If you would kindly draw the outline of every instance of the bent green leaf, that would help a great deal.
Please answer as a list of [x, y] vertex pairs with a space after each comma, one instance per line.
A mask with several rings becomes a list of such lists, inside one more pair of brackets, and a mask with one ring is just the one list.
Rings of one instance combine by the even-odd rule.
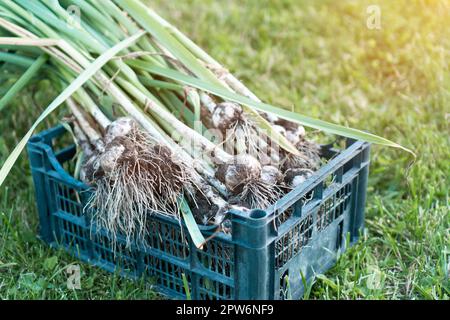
[[124, 40], [106, 51], [95, 60], [57, 97], [44, 111], [35, 122], [26, 134], [11, 153], [3, 165], [0, 170], [0, 186], [1, 186], [9, 173], [12, 167], [20, 155], [21, 151], [25, 148], [26, 144], [39, 124], [52, 112], [84, 84], [109, 61], [118, 53], [132, 44], [143, 35], [146, 33], [141, 31], [136, 34]]
[[354, 139], [361, 140], [376, 144], [398, 148], [410, 153], [415, 157], [415, 153], [409, 149], [401, 145], [387, 139], [368, 132], [335, 124], [296, 113], [265, 103], [255, 101], [243, 96], [230, 91], [214, 84], [208, 83], [202, 80], [189, 76], [177, 71], [161, 68], [145, 62], [135, 60], [126, 62], [134, 67], [138, 67], [149, 72], [176, 81], [181, 84], [188, 85], [220, 97], [227, 100], [254, 108], [259, 111], [273, 114], [279, 117], [302, 125], [334, 134]]
[[202, 248], [205, 242], [205, 239], [202, 234], [197, 224], [188, 204], [184, 198], [180, 198], [180, 209], [187, 228], [191, 237], [192, 240], [197, 248]]

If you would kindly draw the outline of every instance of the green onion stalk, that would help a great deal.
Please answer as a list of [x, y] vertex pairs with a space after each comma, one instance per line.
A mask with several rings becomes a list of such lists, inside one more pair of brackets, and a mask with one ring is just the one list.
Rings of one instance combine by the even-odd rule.
[[[182, 209], [187, 201], [198, 224], [216, 224], [226, 231], [226, 212], [231, 208], [267, 208], [293, 187], [319, 167], [320, 159], [317, 146], [306, 140], [304, 130], [301, 125], [251, 107], [247, 102], [241, 104], [215, 94], [213, 89], [219, 88], [260, 103], [260, 99], [223, 67], [178, 30], [138, 0], [118, 0], [108, 1], [80, 0], [63, 1], [51, 0], [3, 0], [0, 5], [1, 61], [10, 68], [26, 69], [22, 76], [0, 101], [0, 112], [41, 70], [56, 88], [65, 88], [102, 53], [128, 37], [143, 30], [145, 34], [108, 63], [66, 101], [71, 114], [70, 121], [83, 164], [79, 177], [92, 186], [93, 194], [86, 208], [93, 209], [96, 224], [114, 235], [124, 234], [130, 244], [136, 238], [145, 239], [148, 211], [177, 217], [180, 221], [187, 214]], [[68, 10], [76, 5], [83, 14], [78, 20]], [[212, 86], [191, 86], [180, 80], [186, 78], [193, 83], [201, 81]], [[106, 98], [113, 101], [114, 109], [102, 103]]]

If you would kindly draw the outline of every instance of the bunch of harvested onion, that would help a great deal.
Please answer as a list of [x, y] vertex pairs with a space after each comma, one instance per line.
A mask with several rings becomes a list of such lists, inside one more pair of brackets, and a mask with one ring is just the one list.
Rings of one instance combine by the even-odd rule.
[[[302, 124], [355, 138], [392, 145], [390, 141], [356, 130], [342, 127], [282, 110], [263, 103], [248, 89], [217, 62], [170, 24], [138, 0], [115, 0], [111, 1], [79, 0], [62, 1], [52, 0], [3, 0], [0, 6], [0, 27], [3, 47], [0, 58], [10, 66], [29, 68], [21, 83], [31, 78], [41, 67], [57, 89], [78, 83], [67, 103], [73, 116], [71, 122], [82, 156], [81, 179], [92, 186], [93, 192], [87, 208], [93, 208], [96, 225], [106, 229], [114, 237], [118, 234], [126, 235], [128, 243], [145, 237], [148, 214], [157, 213], [185, 219], [190, 231], [196, 229], [187, 217], [192, 213], [197, 223], [222, 225], [228, 210], [233, 207], [265, 209], [273, 204], [284, 194], [301, 183], [320, 167], [321, 162], [318, 145], [307, 140]], [[103, 60], [105, 53], [114, 49], [117, 43], [126, 43], [121, 49], [121, 54], [108, 61]], [[75, 25], [68, 9], [78, 5], [83, 15]], [[85, 87], [79, 78], [101, 61], [103, 69], [84, 78]], [[3, 168], [0, 173], [1, 183], [8, 170]]]

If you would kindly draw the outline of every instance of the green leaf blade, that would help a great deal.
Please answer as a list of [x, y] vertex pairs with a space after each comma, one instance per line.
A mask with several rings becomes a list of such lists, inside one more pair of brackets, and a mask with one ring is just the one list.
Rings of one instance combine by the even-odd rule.
[[48, 58], [46, 54], [42, 54], [27, 70], [14, 84], [8, 91], [0, 100], [0, 113], [8, 104], [33, 78], [36, 74], [46, 62]]
[[259, 111], [273, 114], [281, 118], [309, 127], [345, 137], [361, 140], [376, 144], [398, 148], [403, 150], [411, 154], [415, 157], [415, 153], [411, 150], [399, 144], [382, 137], [357, 129], [347, 127], [331, 123], [296, 113], [264, 103], [255, 101], [243, 96], [230, 91], [222, 87], [184, 74], [177, 71], [158, 67], [142, 61], [133, 60], [126, 62], [130, 65], [141, 68], [151, 73], [168, 78], [182, 84], [196, 88], [220, 97], [227, 100], [251, 107]]
[[68, 98], [84, 84], [98, 71], [118, 53], [132, 44], [143, 35], [146, 33], [141, 31], [136, 34], [124, 40], [108, 50], [101, 55], [93, 62], [58, 96], [44, 111], [35, 122], [26, 134], [11, 153], [3, 165], [0, 170], [0, 186], [1, 186], [24, 148], [25, 148], [26, 144], [39, 124], [52, 112], [56, 109]]
[[205, 242], [206, 241], [201, 232], [197, 224], [188, 204], [184, 198], [180, 198], [180, 209], [187, 228], [191, 237], [192, 240], [197, 248], [202, 248]]

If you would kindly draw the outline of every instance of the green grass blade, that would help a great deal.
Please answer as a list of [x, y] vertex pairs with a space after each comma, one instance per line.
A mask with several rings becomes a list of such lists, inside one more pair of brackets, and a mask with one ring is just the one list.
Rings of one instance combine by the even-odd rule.
[[288, 300], [292, 300], [292, 293], [290, 283], [289, 277], [287, 274], [284, 278], [285, 289], [286, 289], [285, 295], [287, 299]]
[[186, 273], [182, 273], [182, 276], [183, 284], [186, 294], [186, 300], [192, 300], [192, 299], [189, 286], [187, 278], [185, 274]]
[[48, 58], [47, 54], [42, 54], [27, 70], [14, 84], [8, 91], [0, 100], [0, 113], [12, 99], [29, 83], [36, 74], [46, 62]]
[[152, 65], [144, 62], [135, 60], [127, 62], [132, 66], [141, 68], [151, 73], [159, 75], [189, 86], [208, 92], [227, 100], [251, 107], [259, 111], [273, 114], [281, 118], [306, 126], [333, 134], [377, 144], [398, 148], [408, 152], [415, 157], [414, 152], [407, 148], [385, 138], [366, 132], [360, 130], [342, 126], [306, 116], [264, 103], [255, 101], [243, 96], [234, 93], [221, 87], [181, 73], [177, 71], [158, 67]]
[[202, 248], [205, 242], [205, 239], [202, 234], [194, 218], [189, 206], [186, 201], [183, 196], [183, 198], [180, 198], [180, 209], [187, 228], [191, 237], [192, 240], [197, 248]]
[[20, 155], [21, 151], [25, 148], [26, 144], [39, 124], [52, 112], [84, 84], [109, 61], [121, 51], [132, 44], [146, 32], [142, 32], [142, 31], [128, 38], [109, 49], [101, 55], [86, 68], [62, 93], [48, 106], [35, 122], [26, 134], [11, 153], [3, 165], [0, 170], [0, 186], [2, 185], [15, 162]]

